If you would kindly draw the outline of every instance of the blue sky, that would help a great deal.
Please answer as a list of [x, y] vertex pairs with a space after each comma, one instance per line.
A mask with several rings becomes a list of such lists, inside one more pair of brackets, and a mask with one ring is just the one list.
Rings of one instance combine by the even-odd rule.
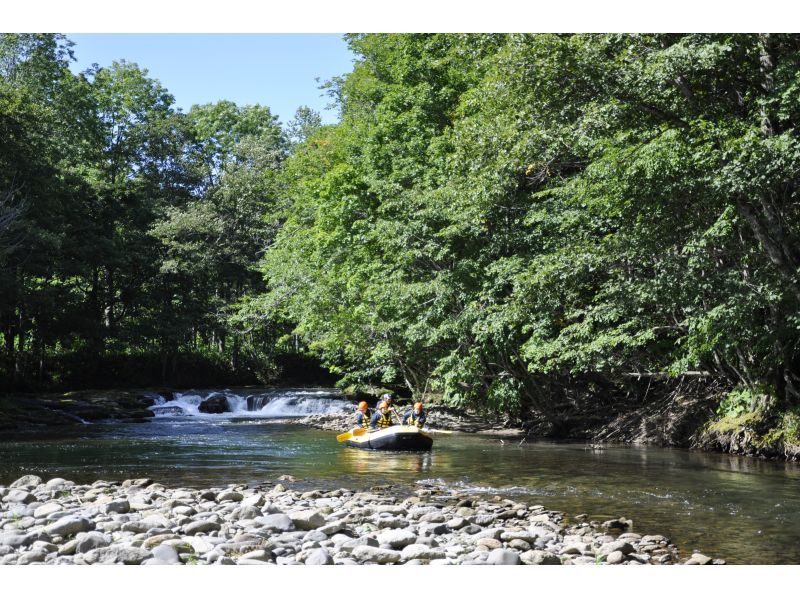
[[318, 89], [317, 77], [322, 81], [351, 70], [353, 57], [340, 34], [66, 34], [75, 44], [74, 50], [77, 61], [71, 68], [76, 72], [86, 69], [94, 63], [107, 67], [114, 60], [125, 59], [147, 69], [150, 76], [158, 79], [175, 97], [176, 105], [187, 111], [192, 105], [226, 99], [241, 105], [259, 103], [267, 106], [285, 123], [292, 118], [297, 107], [306, 105], [322, 113], [324, 123], [336, 122], [336, 111], [324, 109], [330, 100]]

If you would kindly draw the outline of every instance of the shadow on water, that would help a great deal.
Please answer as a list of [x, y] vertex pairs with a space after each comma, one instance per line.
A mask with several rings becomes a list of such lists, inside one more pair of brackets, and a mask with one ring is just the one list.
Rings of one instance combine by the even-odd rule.
[[437, 437], [431, 453], [402, 453], [365, 451], [336, 444], [334, 433], [257, 419], [164, 417], [142, 424], [97, 424], [66, 432], [0, 439], [0, 484], [6, 484], [25, 473], [64, 477], [78, 482], [148, 476], [168, 485], [197, 487], [266, 481], [288, 473], [296, 478], [295, 488], [364, 488], [379, 484], [447, 487], [473, 494], [506, 496], [572, 514], [585, 513], [597, 521], [624, 515], [634, 520], [634, 532], [666, 534], [688, 555], [693, 548], [734, 563], [800, 563], [800, 469], [795, 465], [731, 456], [647, 447], [608, 446], [601, 450], [587, 450], [583, 444], [537, 442], [520, 445], [465, 433]]

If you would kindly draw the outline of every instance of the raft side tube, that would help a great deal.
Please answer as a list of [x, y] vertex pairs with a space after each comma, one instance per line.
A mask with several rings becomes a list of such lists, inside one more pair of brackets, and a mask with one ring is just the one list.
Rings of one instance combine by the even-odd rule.
[[426, 451], [431, 449], [433, 444], [433, 438], [420, 430], [415, 426], [408, 426], [396, 425], [359, 436], [355, 436], [346, 441], [346, 445], [357, 448], [372, 450], [418, 451]]

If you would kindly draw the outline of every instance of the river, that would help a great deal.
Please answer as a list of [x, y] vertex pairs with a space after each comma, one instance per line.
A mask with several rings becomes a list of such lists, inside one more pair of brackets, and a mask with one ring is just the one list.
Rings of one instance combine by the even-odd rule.
[[603, 520], [623, 515], [634, 520], [634, 532], [667, 534], [686, 557], [694, 549], [732, 563], [800, 564], [800, 468], [796, 464], [764, 461], [750, 458], [653, 447], [610, 445], [601, 450], [591, 450], [583, 443], [519, 442], [472, 434], [438, 435], [430, 453], [397, 453], [369, 452], [338, 445], [334, 433], [275, 421], [282, 418], [353, 408], [329, 391], [288, 389], [267, 392], [248, 401], [242, 393], [225, 392], [235, 412], [221, 415], [199, 415], [196, 407], [207, 393], [185, 393], [175, 402], [154, 407], [161, 414], [146, 423], [104, 423], [57, 431], [0, 436], [0, 484], [7, 484], [26, 473], [86, 482], [148, 476], [169, 486], [202, 487], [265, 481], [287, 473], [297, 479], [293, 486], [362, 489], [375, 484], [401, 484], [409, 487], [444, 486], [476, 494], [499, 494], [572, 514], [587, 513], [592, 519]]

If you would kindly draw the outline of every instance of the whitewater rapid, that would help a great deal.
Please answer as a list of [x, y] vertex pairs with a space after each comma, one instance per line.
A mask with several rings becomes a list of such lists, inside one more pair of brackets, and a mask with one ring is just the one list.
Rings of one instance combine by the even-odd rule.
[[[333, 391], [327, 390], [292, 389], [273, 389], [251, 393], [226, 390], [174, 392], [174, 400], [168, 400], [161, 395], [157, 396], [155, 404], [150, 407], [156, 417], [169, 417], [192, 416], [208, 418], [234, 417], [238, 416], [274, 418], [298, 417], [317, 414], [331, 414], [348, 413], [354, 410], [353, 403], [344, 399]], [[212, 414], [204, 413], [199, 410], [201, 403], [213, 396], [225, 396], [229, 410], [220, 414]]]

